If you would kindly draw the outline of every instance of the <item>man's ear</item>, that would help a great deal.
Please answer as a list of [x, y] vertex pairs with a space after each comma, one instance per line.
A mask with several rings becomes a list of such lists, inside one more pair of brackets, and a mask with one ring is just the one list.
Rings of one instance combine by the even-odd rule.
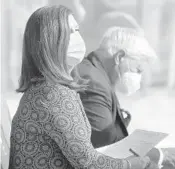
[[114, 59], [116, 65], [120, 65], [119, 64], [122, 60], [126, 54], [127, 53], [123, 50], [119, 50], [113, 55]]

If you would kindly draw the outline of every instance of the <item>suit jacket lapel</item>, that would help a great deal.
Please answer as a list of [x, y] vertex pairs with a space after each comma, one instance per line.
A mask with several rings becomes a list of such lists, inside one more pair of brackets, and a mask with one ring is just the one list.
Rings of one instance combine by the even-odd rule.
[[103, 66], [101, 60], [100, 62], [99, 56], [102, 55], [106, 54], [108, 53], [101, 52], [97, 51], [99, 52], [92, 52], [92, 53], [88, 55], [87, 59], [98, 69], [100, 70], [105, 77], [106, 81], [107, 80], [109, 87], [108, 87], [111, 93], [112, 97], [113, 104], [112, 108], [113, 106], [113, 111], [116, 111], [116, 115], [120, 117], [119, 118], [122, 123], [123, 129], [124, 127], [125, 132], [127, 132], [127, 131], [124, 124], [124, 119], [121, 111], [120, 110], [120, 105], [117, 97], [115, 93], [115, 91], [113, 91], [111, 87], [111, 83], [109, 78]]

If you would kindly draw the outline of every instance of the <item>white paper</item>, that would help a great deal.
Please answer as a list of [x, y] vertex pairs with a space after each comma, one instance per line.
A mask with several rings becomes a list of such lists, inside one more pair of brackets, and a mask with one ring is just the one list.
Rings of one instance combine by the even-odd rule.
[[100, 148], [96, 149], [98, 151], [108, 156], [115, 158], [126, 158], [134, 154], [132, 153], [131, 153], [130, 149], [134, 150], [138, 155], [142, 157], [144, 156], [154, 147], [161, 141], [166, 137], [168, 136], [168, 134], [159, 132], [149, 131], [141, 130], [137, 129], [127, 137], [120, 141], [116, 143]]

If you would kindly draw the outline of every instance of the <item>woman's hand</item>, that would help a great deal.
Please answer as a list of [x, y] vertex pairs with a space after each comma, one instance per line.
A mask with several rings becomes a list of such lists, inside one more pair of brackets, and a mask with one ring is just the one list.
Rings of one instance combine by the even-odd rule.
[[132, 157], [128, 157], [127, 159], [131, 165], [131, 169], [159, 169], [158, 165], [150, 161], [149, 157], [145, 156], [147, 157], [142, 157], [130, 156]]
[[175, 148], [163, 148], [160, 150], [162, 150], [164, 157], [163, 161], [163, 165], [173, 165], [171, 166], [175, 167]]

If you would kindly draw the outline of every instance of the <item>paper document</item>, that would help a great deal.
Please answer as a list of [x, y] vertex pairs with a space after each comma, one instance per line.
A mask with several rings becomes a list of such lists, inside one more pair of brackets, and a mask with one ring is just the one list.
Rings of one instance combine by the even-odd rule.
[[169, 135], [165, 133], [164, 133], [149, 131], [147, 131], [138, 129], [134, 131], [134, 132], [124, 139], [116, 143], [100, 148], [96, 149], [98, 151], [108, 156], [115, 158], [126, 158], [134, 154], [132, 153], [131, 153], [130, 149], [134, 150], [138, 155], [142, 157], [144, 156], [154, 147], [161, 141], [166, 137]]

